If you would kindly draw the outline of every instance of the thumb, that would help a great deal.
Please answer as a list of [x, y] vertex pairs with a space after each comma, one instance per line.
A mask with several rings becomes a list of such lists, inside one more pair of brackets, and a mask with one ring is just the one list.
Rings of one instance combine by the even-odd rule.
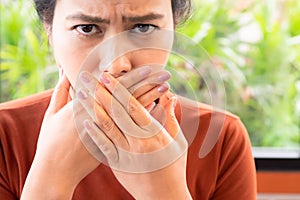
[[65, 74], [60, 78], [60, 79], [58, 83], [54, 89], [50, 103], [50, 104], [47, 111], [53, 114], [57, 112], [68, 103], [69, 95], [70, 83], [68, 79]]
[[166, 104], [165, 107], [167, 115], [166, 118], [165, 128], [172, 137], [174, 138], [178, 132], [180, 128], [174, 111], [177, 103], [177, 97], [173, 96]]
[[151, 115], [164, 127], [171, 136], [171, 137], [175, 137], [179, 129], [179, 125], [176, 118], [174, 110], [177, 103], [177, 98], [178, 97], [174, 96], [172, 98], [167, 101], [164, 105], [159, 104], [151, 111]]

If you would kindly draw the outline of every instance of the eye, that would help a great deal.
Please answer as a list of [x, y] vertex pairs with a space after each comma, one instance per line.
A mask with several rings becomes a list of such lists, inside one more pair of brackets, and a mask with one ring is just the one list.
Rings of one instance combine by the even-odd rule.
[[102, 32], [98, 26], [92, 24], [88, 24], [86, 25], [78, 25], [74, 26], [74, 30], [75, 30], [79, 33], [85, 36], [90, 36], [95, 34], [102, 33]]
[[137, 26], [136, 24], [132, 30], [131, 28], [131, 32], [143, 34], [148, 34], [156, 30], [158, 27], [154, 25], [148, 24], [137, 24]]

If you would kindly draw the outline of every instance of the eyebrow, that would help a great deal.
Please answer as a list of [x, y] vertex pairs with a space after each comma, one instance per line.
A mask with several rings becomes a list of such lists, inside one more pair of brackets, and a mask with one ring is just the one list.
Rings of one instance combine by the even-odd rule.
[[[67, 16], [66, 19], [71, 20], [81, 20], [90, 23], [102, 23], [109, 24], [110, 22], [110, 20], [109, 19], [105, 19], [100, 17], [96, 17], [88, 15], [81, 13], [75, 13], [77, 14], [72, 14]], [[164, 15], [160, 14], [153, 13], [149, 13], [149, 14], [138, 16], [123, 16], [122, 19], [123, 21], [136, 22], [143, 22], [147, 21], [160, 19], [164, 18]]]
[[138, 22], [142, 22], [147, 21], [160, 19], [164, 18], [164, 15], [160, 14], [152, 13], [150, 13], [145, 15], [139, 16], [123, 16], [123, 21]]
[[100, 17], [96, 17], [88, 15], [87, 15], [80, 13], [75, 13], [77, 14], [72, 14], [67, 16], [66, 19], [71, 20], [80, 20], [90, 23], [103, 23], [108, 24], [111, 22], [107, 19], [104, 19]]

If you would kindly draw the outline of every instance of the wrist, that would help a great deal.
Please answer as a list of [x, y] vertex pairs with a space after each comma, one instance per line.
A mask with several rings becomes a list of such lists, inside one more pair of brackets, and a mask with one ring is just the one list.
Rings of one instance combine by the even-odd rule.
[[26, 179], [22, 193], [21, 200], [34, 199], [46, 199], [44, 200], [51, 199], [64, 200], [71, 199], [74, 191], [78, 183], [67, 178], [67, 177], [57, 173], [57, 170], [51, 170], [54, 168], [48, 168], [41, 166], [39, 166], [33, 163]]

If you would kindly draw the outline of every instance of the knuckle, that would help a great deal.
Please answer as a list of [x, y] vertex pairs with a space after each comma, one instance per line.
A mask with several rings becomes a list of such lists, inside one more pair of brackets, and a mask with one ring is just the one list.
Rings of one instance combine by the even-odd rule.
[[103, 131], [109, 131], [113, 130], [114, 126], [114, 125], [113, 121], [109, 119], [105, 119], [104, 121], [103, 119], [99, 125], [100, 127]]
[[150, 100], [151, 99], [155, 99], [154, 100], [158, 98], [159, 96], [160, 98], [160, 94], [159, 93], [155, 91], [156, 92], [151, 92], [149, 95]]
[[133, 95], [137, 93], [139, 88], [137, 87], [139, 86], [135, 85], [129, 88], [129, 92]]
[[128, 110], [130, 114], [133, 113], [137, 112], [138, 110], [138, 102], [133, 100], [131, 100], [128, 106]]
[[115, 150], [114, 151], [114, 147], [110, 147], [109, 145], [105, 144], [103, 144], [100, 148], [101, 150], [104, 154], [108, 160], [110, 162], [114, 162], [118, 161], [118, 156]]
[[110, 149], [108, 145], [106, 144], [102, 144], [100, 147], [100, 148], [106, 156], [107, 155], [108, 155], [110, 151]]
[[99, 85], [98, 85], [94, 87], [91, 92], [92, 92], [92, 93], [98, 102], [98, 99], [101, 99], [102, 94], [101, 89]]
[[122, 108], [118, 106], [114, 107], [113, 106], [112, 113], [114, 118], [121, 118], [123, 113], [122, 110]]

